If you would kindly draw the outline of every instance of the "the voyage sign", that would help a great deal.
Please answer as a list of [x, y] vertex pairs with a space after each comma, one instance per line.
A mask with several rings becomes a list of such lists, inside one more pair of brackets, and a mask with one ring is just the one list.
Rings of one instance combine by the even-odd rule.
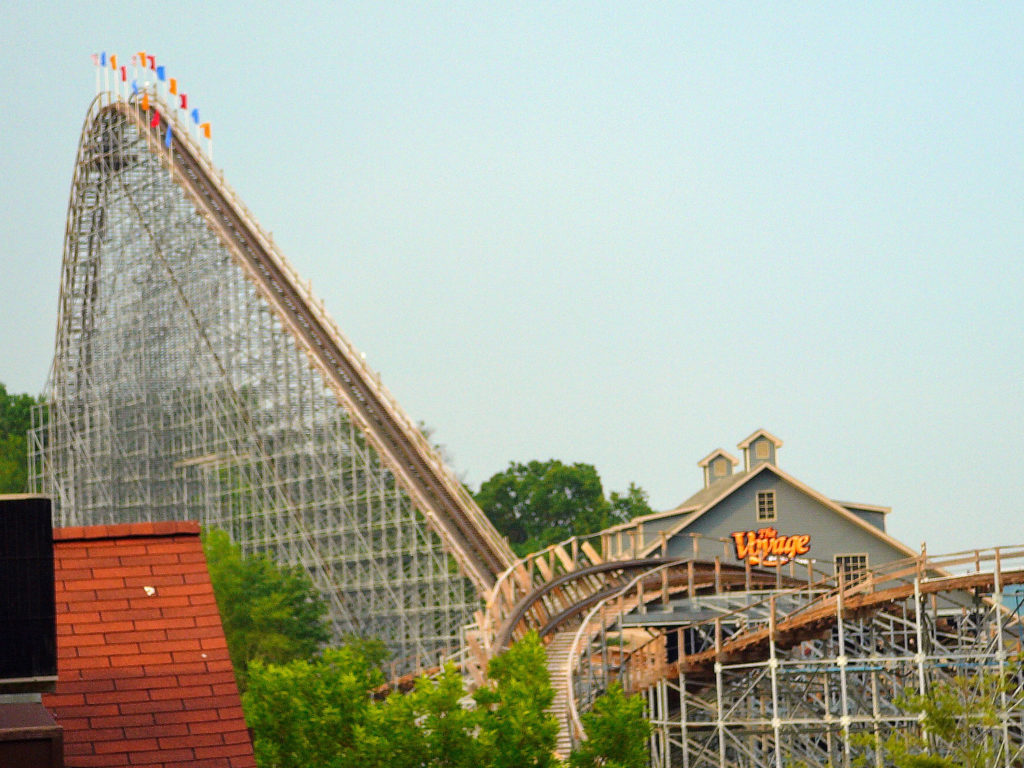
[[780, 566], [799, 556], [806, 554], [810, 548], [810, 534], [780, 535], [775, 528], [768, 527], [754, 530], [731, 533], [735, 547], [736, 557], [741, 561], [747, 561], [753, 566]]

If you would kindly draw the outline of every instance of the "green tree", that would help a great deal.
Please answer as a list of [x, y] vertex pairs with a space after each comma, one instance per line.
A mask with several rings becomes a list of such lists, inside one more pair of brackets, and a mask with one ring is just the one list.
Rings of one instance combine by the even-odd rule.
[[581, 463], [568, 465], [553, 459], [546, 462], [532, 461], [526, 464], [511, 461], [507, 470], [496, 474], [483, 483], [475, 498], [497, 529], [508, 538], [514, 550], [521, 556], [572, 536], [592, 533], [640, 514], [650, 513], [645, 491], [634, 485], [623, 495], [613, 493], [610, 502], [605, 496], [599, 475], [592, 465]]
[[232, 543], [225, 531], [211, 530], [204, 536], [204, 550], [231, 657], [241, 690], [246, 688], [248, 671], [253, 661], [276, 664], [312, 657], [330, 637], [325, 620], [328, 606], [300, 567], [280, 566], [265, 556], [242, 557], [240, 547]]
[[255, 658], [249, 665], [249, 686], [242, 698], [247, 722], [252, 731], [254, 748], [259, 768], [345, 768], [367, 764], [364, 745], [374, 706], [370, 692], [384, 681], [377, 659], [365, 646], [351, 645], [325, 650], [320, 658], [292, 660], [285, 664], [267, 664]]
[[652, 728], [644, 715], [644, 703], [640, 695], [626, 696], [620, 684], [615, 681], [605, 694], [597, 698], [591, 711], [582, 715], [586, 739], [570, 757], [569, 765], [573, 768], [596, 768], [601, 765], [610, 768], [646, 768], [649, 756], [647, 742]]
[[546, 712], [553, 701], [554, 695], [546, 665], [546, 653], [536, 632], [531, 632], [505, 652], [489, 660], [487, 673], [492, 685], [478, 688], [472, 696], [481, 710], [481, 728], [479, 737], [488, 768], [546, 768], [558, 765], [554, 750], [558, 728], [557, 719]]
[[462, 678], [454, 665], [447, 665], [436, 681], [424, 676], [418, 679], [413, 690], [404, 694], [394, 691], [384, 703], [373, 708], [364, 731], [360, 734], [361, 751], [359, 764], [360, 768], [479, 768], [486, 763], [477, 735], [482, 711], [461, 706], [465, 695]]
[[649, 514], [653, 511], [649, 505], [649, 498], [647, 492], [635, 484], [631, 482], [628, 489], [623, 495], [613, 491], [609, 497], [610, 512], [613, 523], [624, 522], [638, 516]]
[[31, 410], [40, 400], [26, 394], [13, 395], [8, 393], [4, 384], [0, 383], [0, 493], [23, 493], [27, 491], [27, 433], [31, 427]]

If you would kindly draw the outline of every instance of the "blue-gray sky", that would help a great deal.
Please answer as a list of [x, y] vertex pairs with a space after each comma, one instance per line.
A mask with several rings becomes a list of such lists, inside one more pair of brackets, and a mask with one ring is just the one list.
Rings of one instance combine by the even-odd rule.
[[597, 465], [609, 491], [640, 483], [657, 509], [673, 506], [698, 488], [698, 459], [763, 427], [784, 440], [779, 466], [832, 498], [891, 505], [890, 532], [914, 547], [927, 540], [932, 551], [1024, 542], [1024, 308], [1024, 5], [1004, 3], [608, 3], [397, 3], [243, 4], [212, 1], [199, 3], [5, 3], [0, 6], [0, 90], [5, 100], [0, 167], [0, 378], [12, 391], [41, 391], [52, 355], [65, 211], [80, 127], [95, 88], [90, 53], [148, 51], [164, 62], [213, 126], [217, 164], [412, 416], [429, 424], [473, 487], [512, 461], [554, 457]]

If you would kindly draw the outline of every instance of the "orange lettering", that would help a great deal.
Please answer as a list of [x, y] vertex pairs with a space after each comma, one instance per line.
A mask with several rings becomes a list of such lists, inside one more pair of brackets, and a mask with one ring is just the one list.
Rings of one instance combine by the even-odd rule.
[[810, 548], [810, 535], [779, 536], [775, 528], [762, 528], [755, 530], [730, 533], [734, 541], [737, 560], [748, 560], [751, 565], [779, 566], [800, 555], [806, 554]]
[[735, 532], [731, 534], [734, 540], [737, 559], [742, 560], [746, 559], [751, 555], [755, 553], [755, 534], [752, 530], [745, 532]]

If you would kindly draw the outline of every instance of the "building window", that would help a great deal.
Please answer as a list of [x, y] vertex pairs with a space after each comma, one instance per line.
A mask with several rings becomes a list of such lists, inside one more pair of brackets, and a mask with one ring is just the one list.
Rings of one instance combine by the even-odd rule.
[[768, 441], [763, 439], [758, 441], [754, 445], [754, 454], [756, 459], [761, 460], [765, 460], [770, 458], [770, 446]]
[[724, 458], [719, 458], [713, 463], [714, 469], [714, 475], [717, 477], [725, 477], [728, 473], [728, 460]]
[[835, 555], [835, 572], [837, 579], [842, 575], [844, 584], [848, 586], [864, 581], [868, 575], [868, 558], [866, 554], [852, 554], [848, 555]]
[[768, 522], [776, 520], [775, 491], [759, 491], [757, 494], [757, 520], [760, 522]]

